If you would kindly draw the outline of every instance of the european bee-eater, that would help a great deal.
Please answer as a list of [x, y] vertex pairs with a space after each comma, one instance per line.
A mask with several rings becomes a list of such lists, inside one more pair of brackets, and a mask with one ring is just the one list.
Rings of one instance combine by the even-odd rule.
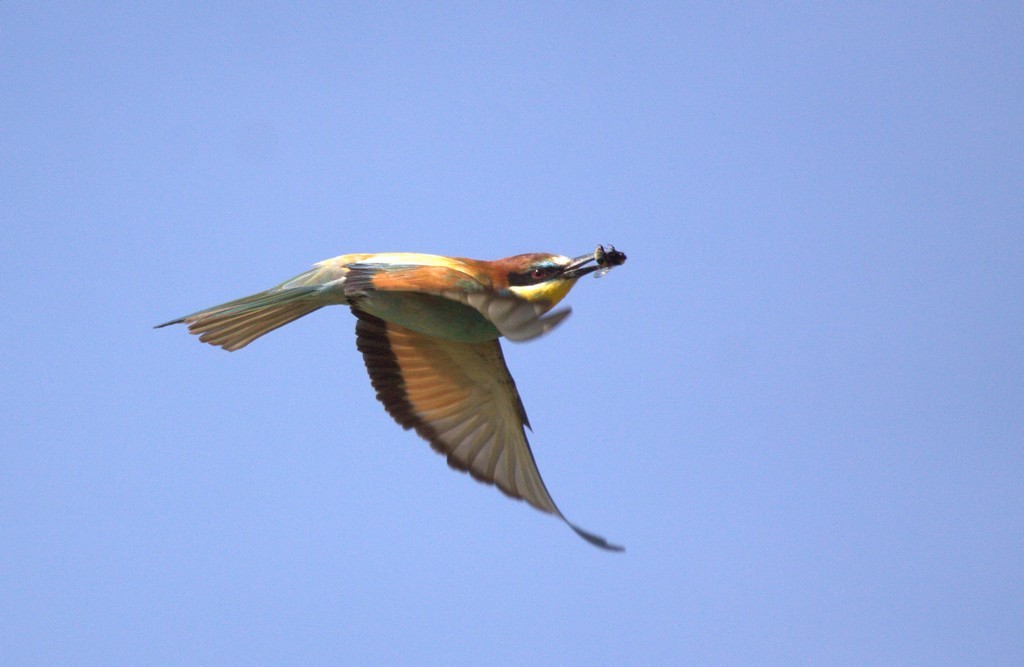
[[158, 325], [184, 324], [202, 341], [232, 351], [281, 326], [328, 305], [348, 305], [356, 317], [356, 340], [377, 396], [389, 414], [405, 429], [413, 429], [456, 468], [566, 522], [575, 532], [594, 545], [611, 550], [623, 550], [569, 522], [554, 503], [539, 474], [524, 428], [530, 424], [497, 340], [502, 336], [517, 342], [536, 338], [551, 330], [569, 315], [570, 309], [548, 312], [562, 300], [580, 277], [597, 270], [599, 276], [626, 260], [624, 253], [599, 246], [595, 252], [575, 258], [536, 252], [490, 261], [410, 253], [349, 254], [322, 261], [312, 269], [273, 288]]

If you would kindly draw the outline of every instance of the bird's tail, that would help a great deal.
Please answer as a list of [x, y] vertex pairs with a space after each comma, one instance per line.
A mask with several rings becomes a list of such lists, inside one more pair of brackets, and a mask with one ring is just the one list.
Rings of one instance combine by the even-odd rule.
[[154, 328], [183, 323], [187, 325], [190, 333], [199, 335], [201, 341], [232, 351], [242, 348], [257, 338], [326, 305], [320, 295], [322, 287], [315, 285], [289, 286], [280, 286], [191, 314], [158, 325]]

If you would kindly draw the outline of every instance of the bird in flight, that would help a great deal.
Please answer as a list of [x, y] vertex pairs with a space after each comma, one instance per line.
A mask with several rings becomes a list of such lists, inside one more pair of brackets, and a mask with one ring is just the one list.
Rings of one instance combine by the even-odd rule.
[[521, 342], [544, 335], [570, 314], [570, 308], [550, 312], [583, 275], [597, 271], [597, 277], [624, 263], [627, 256], [611, 247], [598, 246], [595, 252], [574, 258], [544, 253], [526, 254], [490, 261], [412, 253], [347, 254], [317, 263], [312, 269], [270, 289], [157, 325], [185, 324], [203, 342], [234, 352], [269, 332], [327, 305], [347, 305], [356, 317], [356, 340], [378, 399], [401, 427], [413, 430], [446, 457], [450, 466], [560, 519], [585, 540], [606, 550], [624, 550], [568, 521], [555, 504], [541, 478], [524, 430], [529, 424], [523, 404], [505, 362], [498, 338]]

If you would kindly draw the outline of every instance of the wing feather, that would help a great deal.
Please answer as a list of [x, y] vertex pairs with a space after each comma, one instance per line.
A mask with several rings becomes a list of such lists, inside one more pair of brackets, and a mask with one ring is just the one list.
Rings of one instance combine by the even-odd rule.
[[[468, 473], [477, 480], [494, 485], [511, 497], [524, 500], [535, 508], [565, 520], [543, 483], [525, 433], [526, 414], [497, 340], [471, 343], [441, 339], [414, 332], [354, 308], [357, 319], [357, 342], [378, 398], [392, 417], [406, 429], [413, 429], [439, 452], [446, 455], [449, 466]], [[622, 549], [567, 522], [573, 530], [595, 545], [614, 550]]]

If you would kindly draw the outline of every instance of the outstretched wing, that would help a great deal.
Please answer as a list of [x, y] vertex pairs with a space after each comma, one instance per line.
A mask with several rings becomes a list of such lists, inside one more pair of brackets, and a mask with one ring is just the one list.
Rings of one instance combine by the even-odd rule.
[[357, 346], [362, 354], [377, 396], [391, 416], [406, 429], [413, 429], [437, 451], [446, 455], [450, 466], [469, 473], [477, 480], [495, 485], [511, 497], [524, 500], [536, 508], [561, 518], [580, 536], [599, 547], [615, 550], [621, 549], [567, 521], [555, 504], [541, 479], [524, 430], [528, 423], [524, 408], [504, 360], [498, 341], [463, 342], [440, 339], [417, 333], [353, 308], [357, 319]]

